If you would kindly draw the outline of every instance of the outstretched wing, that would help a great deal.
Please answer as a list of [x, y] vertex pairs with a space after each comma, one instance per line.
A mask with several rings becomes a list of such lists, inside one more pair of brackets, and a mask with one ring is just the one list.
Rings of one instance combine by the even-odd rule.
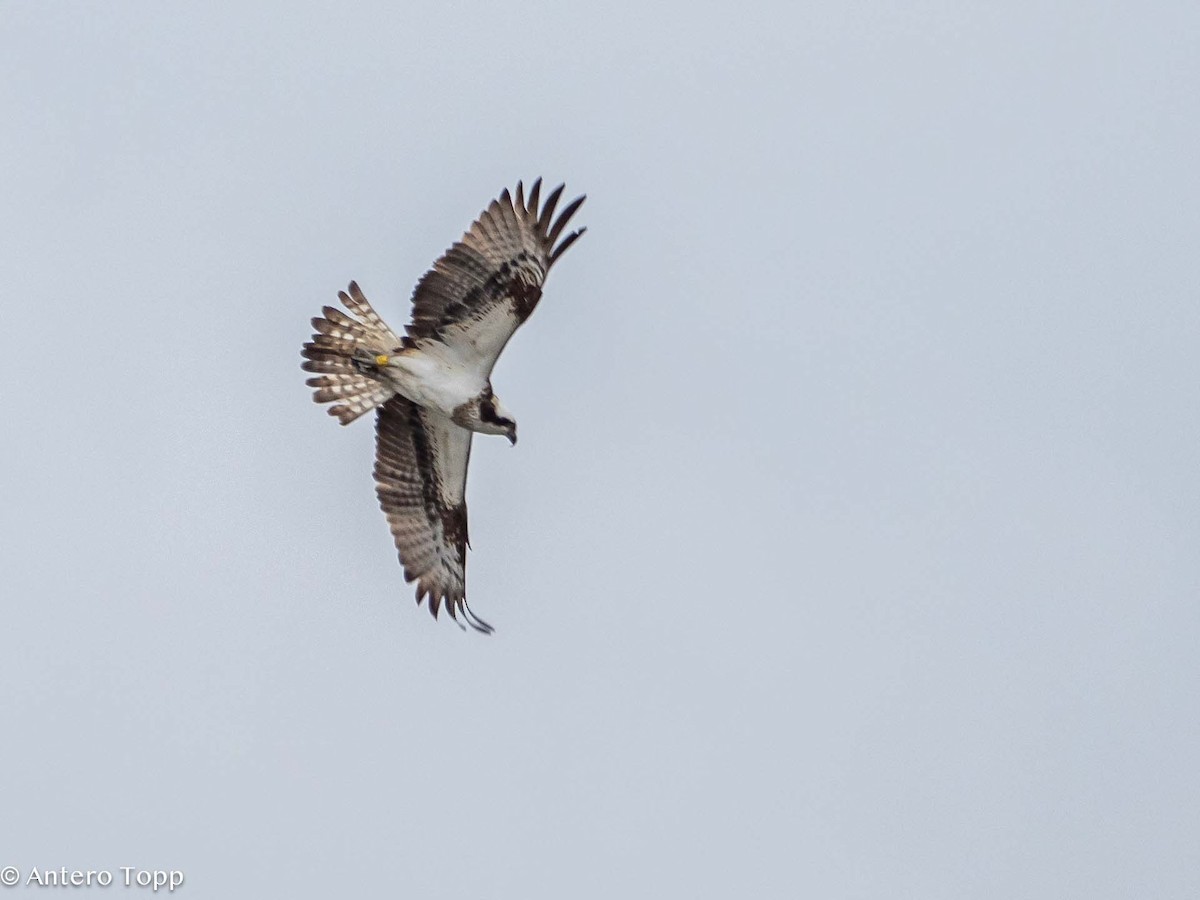
[[374, 473], [379, 501], [388, 521], [407, 581], [417, 581], [416, 599], [419, 604], [426, 596], [435, 619], [442, 603], [455, 620], [461, 612], [465, 621], [479, 631], [490, 632], [492, 628], [473, 614], [465, 601], [465, 560], [468, 537], [465, 487], [472, 433], [444, 417], [396, 395], [379, 408], [376, 418], [377, 450]]
[[517, 184], [515, 200], [506, 189], [479, 217], [459, 242], [450, 247], [417, 284], [413, 297], [412, 323], [406, 327], [410, 339], [418, 343], [439, 341], [459, 364], [486, 378], [512, 334], [528, 318], [541, 298], [542, 286], [552, 265], [587, 229], [576, 230], [559, 240], [570, 219], [586, 198], [582, 196], [569, 203], [555, 219], [554, 213], [564, 185], [553, 190], [539, 210], [541, 178], [533, 183], [527, 201], [521, 183]]

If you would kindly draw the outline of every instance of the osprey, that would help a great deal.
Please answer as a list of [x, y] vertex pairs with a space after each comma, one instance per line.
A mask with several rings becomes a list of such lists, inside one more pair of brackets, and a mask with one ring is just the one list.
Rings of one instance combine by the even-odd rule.
[[336, 402], [327, 411], [345, 425], [372, 409], [376, 410], [376, 490], [408, 582], [417, 581], [416, 603], [427, 597], [435, 619], [442, 603], [457, 622], [459, 613], [474, 628], [487, 634], [493, 628], [473, 614], [465, 600], [465, 557], [468, 540], [465, 486], [473, 432], [503, 435], [516, 444], [517, 423], [493, 391], [489, 375], [510, 337], [537, 307], [549, 269], [586, 229], [580, 228], [558, 240], [585, 197], [575, 199], [553, 218], [564, 185], [551, 192], [539, 209], [541, 178], [532, 183], [527, 200], [520, 182], [513, 198], [507, 189], [485, 209], [460, 240], [448, 249], [419, 281], [412, 296], [412, 321], [398, 337], [374, 310], [354, 281], [338, 297], [350, 314], [328, 305], [312, 322], [316, 332], [303, 348], [303, 369], [317, 375], [307, 380], [317, 403]]

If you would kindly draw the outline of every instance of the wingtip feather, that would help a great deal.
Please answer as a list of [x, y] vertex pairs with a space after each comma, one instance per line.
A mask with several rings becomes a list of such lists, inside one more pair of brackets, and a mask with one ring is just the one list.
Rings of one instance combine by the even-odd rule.
[[543, 233], [547, 232], [558, 201], [565, 187], [565, 184], [560, 184], [551, 193], [547, 198], [537, 222], [537, 227], [539, 231]]
[[551, 253], [549, 261], [551, 265], [580, 237], [587, 231], [586, 226], [571, 233], [558, 244]]
[[549, 231], [547, 237], [547, 243], [553, 244], [564, 229], [571, 218], [580, 207], [586, 199], [586, 194], [577, 198], [565, 207], [560, 214]]

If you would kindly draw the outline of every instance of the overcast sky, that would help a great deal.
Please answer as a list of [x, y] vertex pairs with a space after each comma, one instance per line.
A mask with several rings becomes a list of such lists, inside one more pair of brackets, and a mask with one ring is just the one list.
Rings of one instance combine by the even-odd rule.
[[[1200, 894], [1200, 13], [1194, 3], [651, 3], [585, 4], [6, 3], [0, 11], [0, 276], [3, 293], [0, 701], [0, 867], [181, 869], [188, 897], [616, 898], [1194, 898]], [[311, 317], [353, 278], [398, 329], [415, 280], [500, 189], [539, 175], [590, 197], [576, 219], [590, 230], [554, 268], [543, 303], [503, 356], [492, 381], [520, 423], [521, 443], [477, 438], [469, 482], [471, 607], [498, 630], [484, 638], [416, 608], [373, 495], [371, 424], [341, 428], [311, 401], [299, 364]]]

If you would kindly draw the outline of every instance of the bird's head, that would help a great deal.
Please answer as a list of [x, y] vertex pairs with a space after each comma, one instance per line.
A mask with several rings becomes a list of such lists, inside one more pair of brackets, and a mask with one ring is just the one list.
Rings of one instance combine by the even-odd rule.
[[511, 446], [517, 443], [517, 426], [514, 418], [503, 406], [498, 398], [493, 394], [480, 400], [480, 431], [489, 434], [501, 434], [509, 438]]

